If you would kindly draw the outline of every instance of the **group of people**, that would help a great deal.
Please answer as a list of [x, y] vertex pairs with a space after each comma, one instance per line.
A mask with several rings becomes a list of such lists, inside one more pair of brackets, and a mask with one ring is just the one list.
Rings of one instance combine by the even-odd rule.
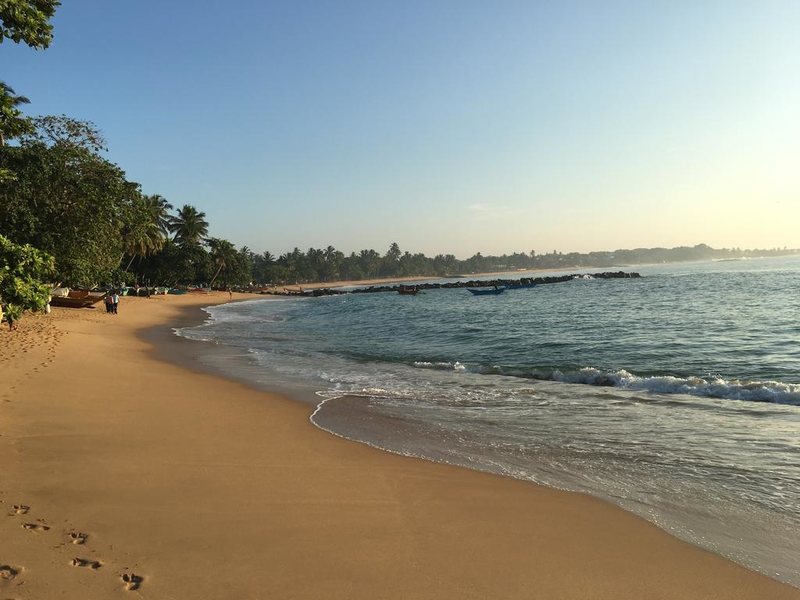
[[120, 298], [116, 290], [115, 290], [105, 295], [105, 304], [107, 313], [118, 314], [118, 309]]

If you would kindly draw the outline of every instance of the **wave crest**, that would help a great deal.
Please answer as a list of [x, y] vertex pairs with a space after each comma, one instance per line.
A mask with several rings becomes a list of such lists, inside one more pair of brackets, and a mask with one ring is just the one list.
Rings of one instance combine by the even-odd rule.
[[458, 361], [452, 362], [438, 362], [416, 361], [412, 364], [418, 368], [441, 370], [466, 371], [467, 367]]
[[565, 373], [558, 370], [553, 371], [546, 377], [540, 378], [571, 383], [580, 383], [598, 386], [608, 386], [666, 394], [683, 394], [715, 398], [800, 405], [800, 385], [775, 381], [764, 381], [728, 380], [718, 377], [703, 378], [699, 377], [652, 376], [644, 377], [637, 376], [625, 370], [606, 372], [589, 367]]
[[438, 362], [416, 361], [413, 366], [419, 368], [450, 371], [466, 371], [478, 374], [492, 374], [566, 383], [619, 388], [634, 391], [642, 391], [663, 394], [681, 394], [702, 397], [793, 405], [800, 406], [800, 384], [787, 383], [778, 381], [753, 381], [734, 379], [727, 380], [721, 377], [680, 377], [668, 375], [652, 376], [638, 376], [623, 369], [612, 371], [605, 371], [592, 367], [584, 367], [577, 370], [564, 371], [557, 369], [550, 370], [536, 369], [529, 371], [517, 368], [511, 369], [498, 366], [472, 365], [465, 365], [459, 362]]

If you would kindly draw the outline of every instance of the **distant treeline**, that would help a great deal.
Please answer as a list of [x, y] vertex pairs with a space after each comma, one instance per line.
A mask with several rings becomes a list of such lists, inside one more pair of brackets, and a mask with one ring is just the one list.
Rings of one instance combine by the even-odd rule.
[[271, 253], [255, 254], [244, 248], [242, 262], [250, 265], [250, 277], [253, 282], [282, 284], [318, 281], [327, 282], [342, 280], [423, 276], [435, 276], [442, 277], [491, 272], [578, 267], [609, 267], [641, 264], [790, 255], [800, 251], [788, 248], [767, 250], [715, 249], [703, 243], [692, 247], [660, 248], [646, 248], [584, 253], [517, 253], [498, 256], [485, 256], [479, 253], [461, 261], [451, 254], [441, 254], [431, 257], [418, 253], [403, 252], [394, 242], [383, 256], [374, 250], [363, 250], [347, 255], [331, 246], [324, 249], [310, 249], [304, 253], [297, 248], [275, 258]]

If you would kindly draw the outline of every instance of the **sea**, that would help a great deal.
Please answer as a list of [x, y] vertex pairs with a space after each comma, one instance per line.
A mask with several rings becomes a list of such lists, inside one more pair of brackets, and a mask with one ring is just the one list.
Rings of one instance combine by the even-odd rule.
[[207, 308], [208, 318], [202, 325], [175, 330], [178, 335], [207, 343], [201, 361], [256, 386], [283, 391], [314, 404], [312, 423], [333, 434], [392, 452], [490, 472], [605, 499], [648, 520], [676, 536], [774, 578], [800, 587], [800, 256], [654, 265], [625, 268], [641, 273], [640, 279], [593, 279], [590, 269], [566, 271], [581, 275], [567, 282], [505, 292], [495, 296], [473, 296], [463, 289], [435, 289], [411, 297], [392, 293], [354, 294], [316, 298], [262, 299]]

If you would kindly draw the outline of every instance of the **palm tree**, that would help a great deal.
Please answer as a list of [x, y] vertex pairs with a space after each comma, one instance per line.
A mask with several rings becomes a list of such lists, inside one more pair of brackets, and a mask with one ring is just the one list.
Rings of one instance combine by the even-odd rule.
[[152, 213], [147, 197], [138, 196], [133, 199], [130, 214], [129, 221], [126, 225], [123, 235], [124, 251], [130, 259], [124, 271], [128, 271], [136, 257], [145, 257], [161, 250], [166, 240], [157, 220]]
[[211, 257], [213, 261], [217, 266], [217, 270], [210, 283], [210, 287], [213, 287], [214, 282], [220, 273], [220, 272], [233, 264], [237, 252], [233, 244], [226, 240], [217, 238], [209, 238], [208, 243]]
[[27, 97], [16, 95], [14, 89], [9, 86], [4, 82], [0, 81], [0, 146], [5, 146], [5, 139], [17, 137], [32, 130], [32, 126], [30, 120], [22, 115], [18, 107], [22, 104], [27, 104], [31, 102]]
[[261, 283], [265, 283], [274, 278], [275, 271], [274, 267], [275, 257], [268, 251], [266, 251], [262, 254], [252, 256], [252, 266], [254, 279]]
[[169, 229], [174, 235], [174, 240], [178, 246], [183, 247], [201, 246], [207, 235], [209, 223], [205, 220], [205, 213], [199, 211], [194, 207], [190, 205], [184, 205], [170, 221], [169, 225]]
[[281, 256], [279, 260], [286, 269], [288, 279], [294, 279], [295, 284], [300, 277], [304, 268], [305, 260], [305, 255], [300, 251], [298, 247], [294, 247], [292, 251]]
[[359, 256], [359, 266], [366, 277], [373, 277], [377, 276], [381, 258], [379, 254], [374, 249], [365, 249], [360, 251]]
[[146, 195], [143, 198], [145, 204], [153, 219], [157, 224], [160, 231], [166, 237], [170, 231], [170, 226], [172, 218], [169, 212], [173, 207], [167, 200], [158, 194]]
[[320, 249], [310, 248], [309, 249], [306, 254], [306, 263], [308, 267], [307, 271], [304, 274], [304, 278], [308, 281], [318, 281], [320, 278], [320, 274], [324, 265], [324, 251]]
[[328, 281], [339, 277], [341, 264], [344, 257], [343, 253], [335, 249], [333, 246], [329, 245], [324, 251], [324, 258], [323, 277], [325, 281]]

